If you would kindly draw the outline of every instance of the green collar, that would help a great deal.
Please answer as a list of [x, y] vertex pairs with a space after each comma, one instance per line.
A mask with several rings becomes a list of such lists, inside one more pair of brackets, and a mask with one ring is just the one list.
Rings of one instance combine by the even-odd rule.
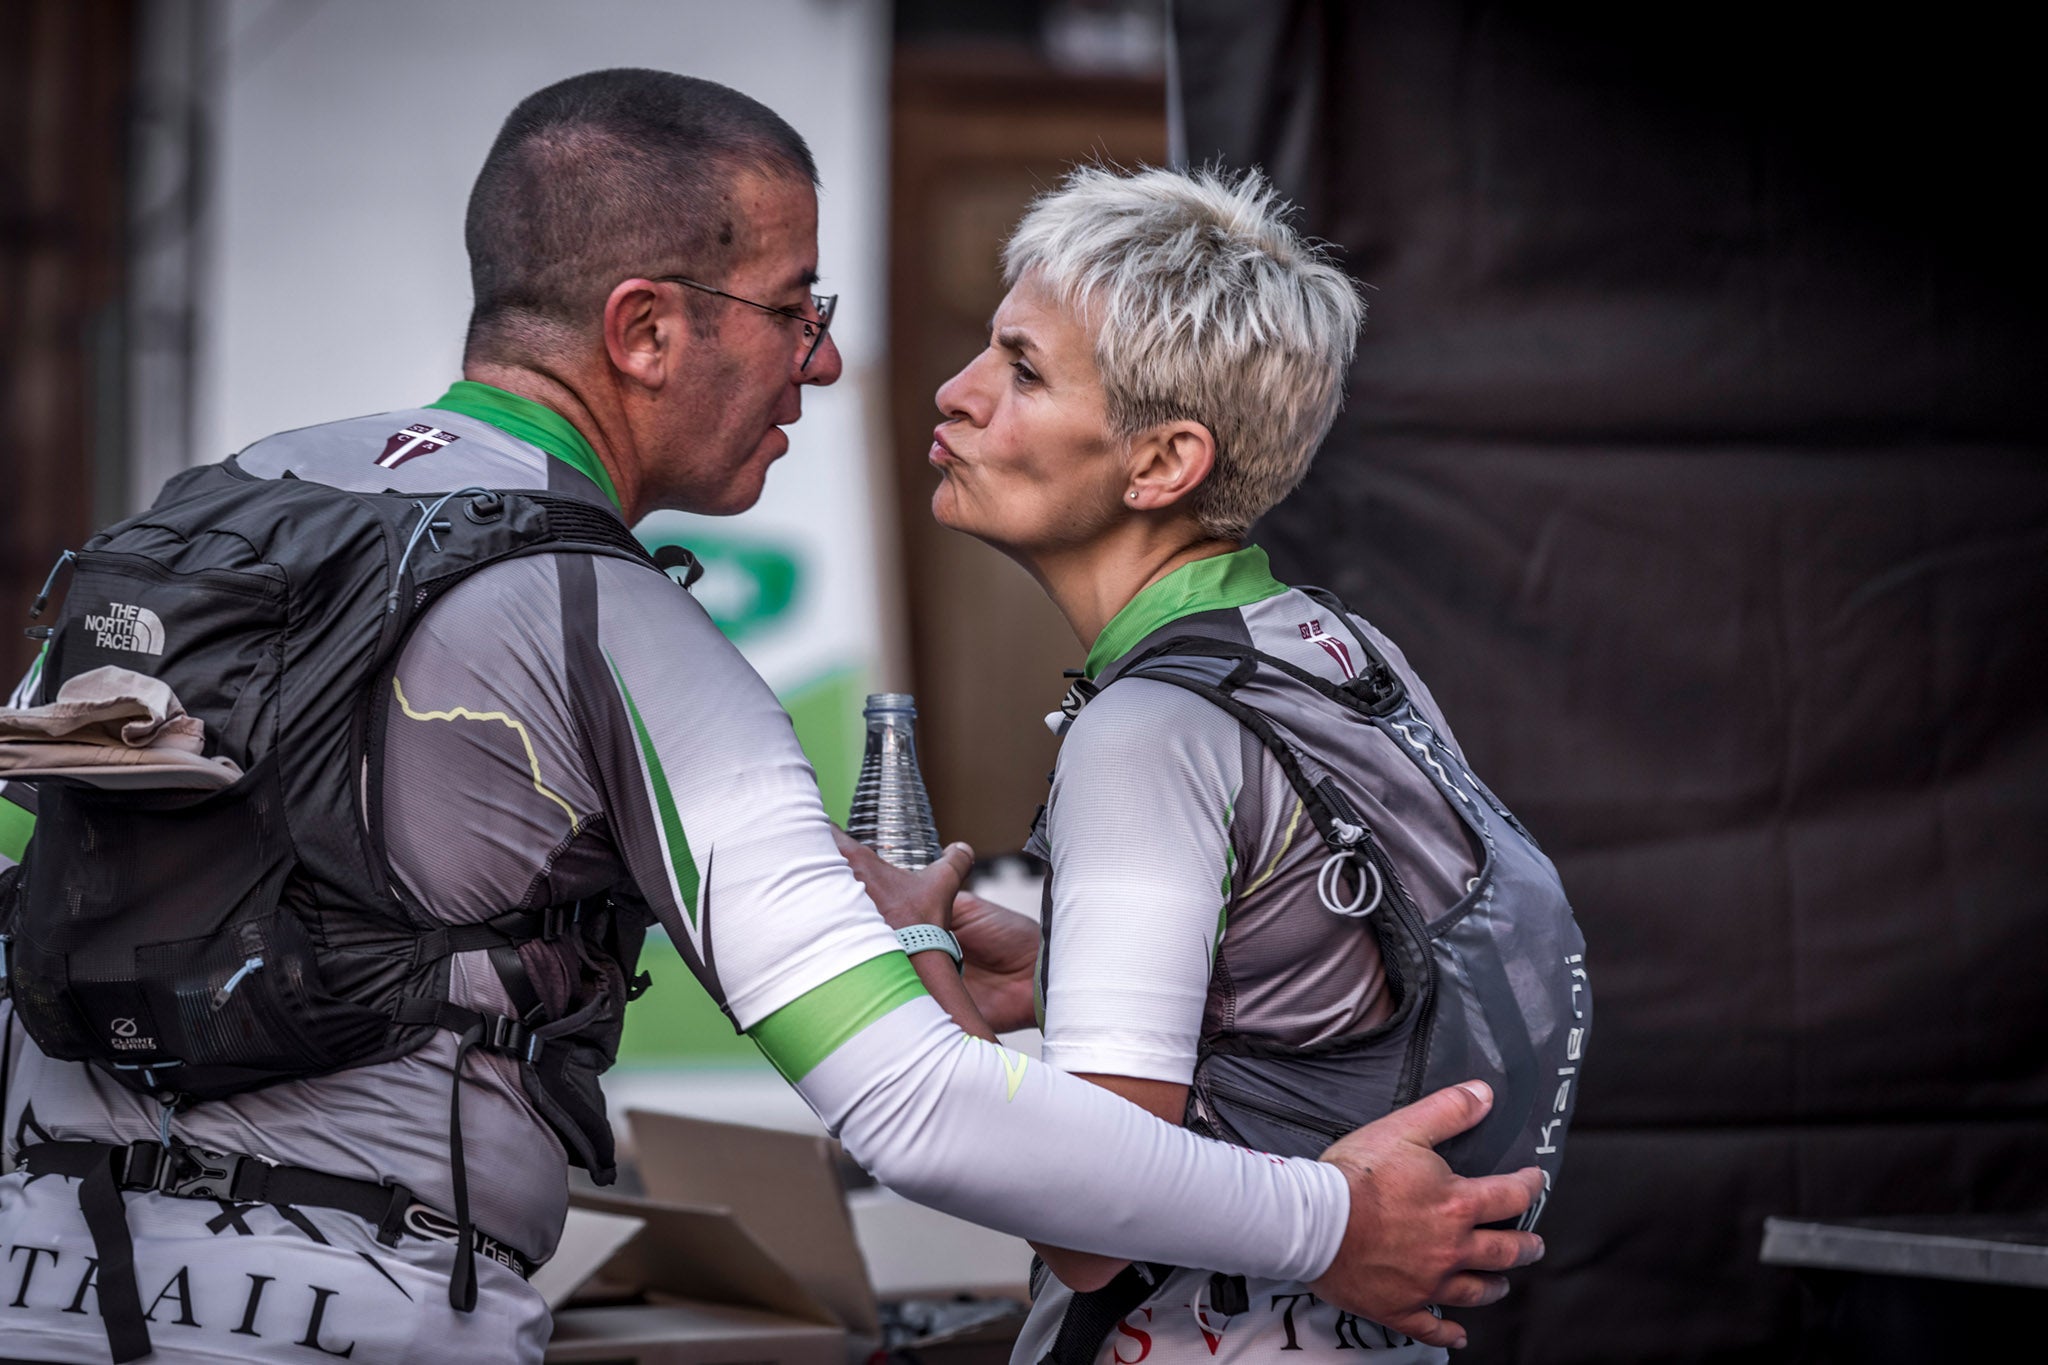
[[1089, 651], [1084, 668], [1090, 680], [1165, 624], [1196, 612], [1241, 607], [1286, 592], [1286, 587], [1273, 578], [1266, 552], [1255, 544], [1238, 551], [1189, 562], [1139, 592], [1105, 627]]
[[452, 384], [447, 393], [426, 407], [450, 411], [487, 423], [533, 445], [590, 478], [618, 508], [622, 506], [610, 476], [587, 439], [563, 416], [538, 402], [497, 387], [463, 379]]

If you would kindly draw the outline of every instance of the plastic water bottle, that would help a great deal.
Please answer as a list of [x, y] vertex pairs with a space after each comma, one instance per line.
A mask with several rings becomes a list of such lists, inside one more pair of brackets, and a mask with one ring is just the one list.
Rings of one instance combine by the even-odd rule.
[[869, 695], [864, 710], [867, 731], [865, 752], [848, 819], [848, 832], [896, 867], [912, 870], [924, 868], [939, 859], [941, 850], [927, 790], [917, 763], [914, 734], [915, 702], [910, 694], [886, 693]]

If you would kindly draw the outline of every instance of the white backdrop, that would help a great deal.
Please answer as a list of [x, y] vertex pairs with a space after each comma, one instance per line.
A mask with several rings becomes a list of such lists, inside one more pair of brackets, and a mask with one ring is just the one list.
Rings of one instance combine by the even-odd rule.
[[801, 699], [825, 684], [833, 706], [886, 672], [896, 596], [873, 476], [883, 431], [887, 4], [882, 0], [225, 0], [210, 100], [215, 138], [199, 309], [195, 459], [214, 460], [272, 431], [432, 400], [458, 372], [470, 297], [461, 230], [469, 185], [503, 118], [522, 96], [560, 77], [608, 65], [653, 66], [722, 81], [780, 111], [810, 143], [821, 172], [821, 291], [843, 295], [834, 331], [846, 359], [846, 376], [833, 390], [813, 391], [759, 508], [733, 521], [652, 517], [642, 533], [720, 548], [700, 594], [778, 691]]

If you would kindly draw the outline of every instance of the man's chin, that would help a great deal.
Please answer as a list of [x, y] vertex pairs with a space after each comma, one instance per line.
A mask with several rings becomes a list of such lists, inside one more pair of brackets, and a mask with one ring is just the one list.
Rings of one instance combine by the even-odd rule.
[[737, 482], [727, 490], [717, 509], [709, 514], [723, 516], [737, 515], [750, 510], [758, 504], [765, 491], [765, 469], [761, 476]]
[[757, 470], [751, 467], [722, 486], [713, 489], [697, 488], [660, 505], [695, 515], [717, 517], [738, 515], [752, 509], [762, 497], [765, 487], [765, 468]]
[[723, 516], [736, 515], [754, 507], [763, 496], [771, 465], [787, 453], [789, 446], [788, 437], [779, 427], [771, 429], [717, 499], [715, 507], [703, 509], [702, 514]]

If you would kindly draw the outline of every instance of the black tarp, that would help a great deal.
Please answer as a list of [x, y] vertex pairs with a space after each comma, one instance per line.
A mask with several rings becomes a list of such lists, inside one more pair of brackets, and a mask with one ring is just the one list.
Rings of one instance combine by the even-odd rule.
[[1557, 858], [1587, 931], [1600, 1015], [1571, 1149], [1545, 1228], [1551, 1254], [1500, 1308], [1472, 1314], [1472, 1361], [1781, 1360], [1810, 1348], [1818, 1304], [1792, 1273], [1757, 1263], [1763, 1217], [2048, 1210], [2048, 511], [2040, 128], [2026, 43], [1967, 6], [1910, 13], [1765, 7], [1175, 2], [1174, 23], [1188, 157], [1264, 166], [1372, 292], [1348, 405], [1305, 487], [1258, 529], [1284, 577], [1332, 586], [1401, 643], [1435, 691], [1476, 764]]

